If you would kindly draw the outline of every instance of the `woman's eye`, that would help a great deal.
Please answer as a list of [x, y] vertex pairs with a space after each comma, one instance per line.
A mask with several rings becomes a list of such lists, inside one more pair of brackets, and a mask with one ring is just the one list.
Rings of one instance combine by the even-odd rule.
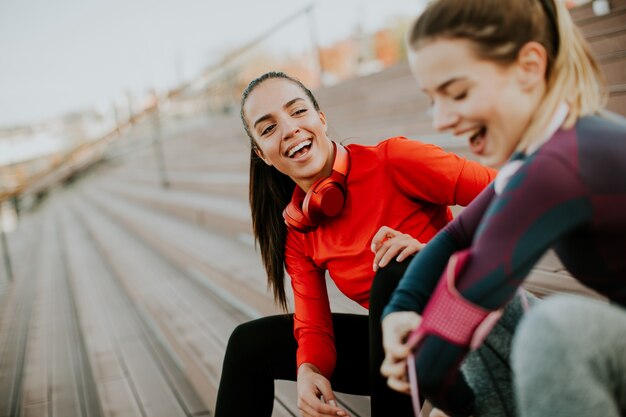
[[264, 136], [270, 133], [274, 129], [275, 125], [273, 124], [268, 126], [261, 131], [261, 136]]
[[454, 96], [453, 97], [454, 100], [457, 101], [465, 99], [467, 96], [467, 91], [465, 91], [461, 93]]
[[306, 109], [300, 109], [296, 110], [293, 114], [294, 115], [298, 115], [306, 112], [308, 110]]

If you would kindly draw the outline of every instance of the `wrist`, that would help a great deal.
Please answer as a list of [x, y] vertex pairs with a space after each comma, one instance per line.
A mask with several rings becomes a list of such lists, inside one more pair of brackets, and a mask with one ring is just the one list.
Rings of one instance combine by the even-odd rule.
[[298, 367], [297, 374], [299, 375], [303, 372], [311, 372], [319, 374], [321, 374], [320, 370], [314, 365], [311, 363], [304, 362], [306, 363], [299, 364], [301, 365]]

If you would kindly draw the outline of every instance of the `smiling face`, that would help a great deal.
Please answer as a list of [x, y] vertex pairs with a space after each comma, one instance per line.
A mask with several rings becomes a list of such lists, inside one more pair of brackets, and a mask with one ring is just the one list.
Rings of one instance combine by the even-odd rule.
[[[541, 68], [529, 65], [521, 58], [511, 64], [505, 65], [478, 58], [472, 48], [470, 41], [458, 39], [443, 39], [434, 40], [411, 52], [409, 60], [413, 72], [419, 85], [432, 100], [433, 112], [433, 127], [439, 131], [448, 131], [456, 136], [466, 138], [469, 142], [470, 150], [477, 155], [484, 164], [497, 167], [503, 164], [511, 155], [520, 141], [545, 90]], [[536, 51], [530, 51], [531, 61], [536, 58]]]
[[326, 134], [327, 125], [324, 114], [316, 109], [304, 91], [295, 83], [287, 79], [276, 78], [263, 81], [249, 94], [243, 108], [244, 117], [257, 147], [257, 153], [265, 162], [291, 178], [306, 192], [317, 179], [331, 175], [333, 160], [333, 146]]

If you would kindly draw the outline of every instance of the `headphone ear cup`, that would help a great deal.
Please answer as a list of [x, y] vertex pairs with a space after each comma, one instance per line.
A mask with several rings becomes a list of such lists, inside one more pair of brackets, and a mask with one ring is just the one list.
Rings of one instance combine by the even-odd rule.
[[282, 213], [285, 223], [288, 227], [300, 232], [305, 233], [315, 229], [317, 226], [317, 224], [312, 222], [293, 202], [290, 202], [285, 208]]
[[348, 151], [342, 146], [332, 142], [335, 150], [335, 159], [333, 163], [332, 172], [329, 177], [320, 179], [313, 184], [307, 193], [297, 186], [294, 190], [291, 201], [283, 211], [283, 217], [287, 226], [304, 233], [315, 229], [324, 221], [339, 214], [344, 207], [346, 196], [346, 178], [348, 173], [350, 162]]
[[331, 176], [322, 180], [315, 184], [307, 194], [302, 205], [304, 214], [307, 218], [316, 223], [320, 223], [325, 219], [338, 215], [341, 211], [345, 202], [345, 191], [343, 185], [338, 182]]

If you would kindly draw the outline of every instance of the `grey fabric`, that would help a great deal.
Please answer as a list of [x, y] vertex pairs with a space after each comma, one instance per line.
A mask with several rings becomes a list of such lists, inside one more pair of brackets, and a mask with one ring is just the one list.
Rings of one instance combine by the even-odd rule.
[[512, 363], [514, 371], [519, 413], [520, 417], [562, 417], [590, 416], [617, 417], [626, 415], [626, 309], [600, 301], [573, 295], [558, 295], [544, 300], [524, 318], [513, 341]]
[[[513, 387], [512, 372], [510, 363], [511, 357], [511, 349], [514, 332], [525, 313], [519, 293], [505, 308], [503, 315], [479, 349], [472, 352], [468, 355], [462, 365], [461, 369], [468, 383], [474, 392], [475, 396], [475, 410], [474, 417], [516, 417], [516, 406]], [[527, 292], [524, 292], [530, 306], [537, 304], [538, 299]]]

